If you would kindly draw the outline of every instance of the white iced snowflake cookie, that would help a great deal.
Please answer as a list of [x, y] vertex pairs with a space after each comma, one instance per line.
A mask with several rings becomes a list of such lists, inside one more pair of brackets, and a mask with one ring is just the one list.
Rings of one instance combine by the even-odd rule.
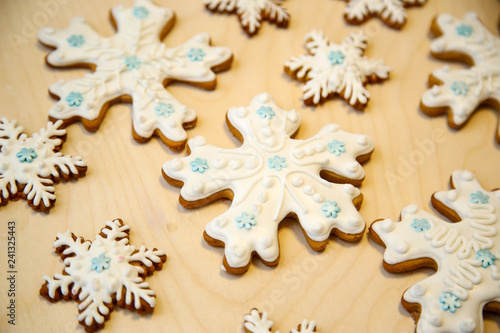
[[[259, 310], [254, 307], [249, 314], [244, 316], [244, 322], [243, 326], [246, 333], [273, 333], [273, 331], [271, 331], [272, 327], [274, 323], [268, 319], [268, 314], [265, 312], [259, 312]], [[303, 320], [297, 329], [292, 329], [289, 333], [312, 333], [316, 332], [316, 321]], [[274, 333], [279, 333], [279, 331], [275, 331]]]
[[87, 169], [86, 163], [79, 157], [66, 156], [59, 152], [66, 138], [66, 129], [61, 129], [62, 121], [54, 123], [48, 122], [46, 128], [42, 128], [39, 132], [30, 137], [23, 133], [23, 127], [18, 125], [16, 120], [9, 121], [5, 118], [0, 118], [0, 205], [6, 205], [10, 199], [15, 200], [22, 198], [27, 200], [29, 205], [36, 211], [48, 212], [55, 202], [56, 198], [53, 184], [59, 182], [62, 177], [65, 181], [71, 178], [76, 179], [84, 175]]
[[171, 81], [180, 81], [206, 89], [214, 89], [216, 84], [215, 72], [230, 68], [233, 53], [226, 47], [211, 47], [209, 35], [203, 33], [195, 36], [185, 43], [175, 47], [166, 47], [161, 41], [174, 23], [174, 12], [167, 8], [158, 7], [148, 0], [135, 0], [134, 7], [126, 8], [120, 5], [111, 9], [112, 20], [118, 31], [114, 36], [107, 38], [99, 36], [81, 17], [74, 18], [67, 29], [41, 28], [37, 36], [43, 44], [57, 48], [46, 57], [47, 64], [57, 67], [85, 66], [94, 69], [94, 72], [78, 79], [60, 81], [51, 86], [49, 91], [51, 95], [59, 100], [49, 111], [50, 119], [63, 119], [67, 125], [80, 119], [88, 130], [95, 131], [100, 125], [109, 106], [117, 102], [131, 102], [133, 111], [133, 135], [135, 140], [142, 142], [157, 134], [170, 149], [178, 149], [183, 147], [187, 139], [185, 128], [193, 127], [197, 121], [195, 112], [178, 101], [163, 87]]
[[266, 265], [276, 265], [279, 259], [278, 228], [280, 222], [290, 215], [298, 220], [311, 247], [318, 251], [324, 249], [331, 233], [350, 242], [359, 239], [364, 231], [365, 224], [357, 209], [361, 205], [362, 197], [360, 190], [351, 184], [359, 185], [364, 178], [365, 173], [359, 162], [368, 160], [374, 148], [373, 141], [365, 135], [351, 134], [341, 130], [337, 124], [330, 124], [323, 127], [318, 134], [307, 140], [294, 140], [290, 138], [297, 132], [303, 117], [295, 111], [285, 111], [278, 107], [270, 95], [266, 93], [255, 96], [248, 107], [231, 108], [227, 114], [227, 121], [230, 131], [244, 143], [238, 149], [224, 149], [209, 145], [203, 136], [189, 140], [190, 156], [167, 161], [163, 167], [163, 176], [170, 184], [181, 187], [180, 203], [187, 208], [197, 207], [223, 197], [233, 200], [228, 211], [217, 217], [206, 226], [204, 237], [209, 244], [216, 246], [225, 246], [224, 268], [231, 273], [240, 274], [247, 270], [254, 255], [260, 257]]
[[454, 171], [451, 181], [452, 190], [435, 193], [432, 198], [433, 207], [455, 223], [450, 223], [411, 205], [403, 209], [400, 223], [387, 219], [374, 222], [370, 228], [370, 235], [379, 243], [386, 247], [384, 255], [384, 267], [390, 272], [401, 272], [425, 266], [435, 268], [436, 273], [406, 290], [402, 299], [402, 304], [417, 320], [417, 332], [437, 332], [476, 333], [483, 332], [483, 309], [499, 313], [498, 302], [500, 302], [500, 190], [492, 191], [485, 191], [470, 171]]
[[375, 16], [381, 19], [388, 27], [399, 29], [406, 23], [406, 7], [417, 6], [421, 6], [425, 4], [427, 0], [347, 0], [347, 5], [344, 12], [344, 17], [347, 22], [351, 24], [360, 24], [372, 17]]
[[[474, 112], [483, 104], [488, 104], [500, 110], [500, 38], [495, 36], [486, 29], [475, 13], [471, 12], [466, 14], [463, 19], [457, 19], [448, 14], [439, 14], [432, 23], [431, 30], [437, 37], [431, 44], [431, 54], [436, 58], [448, 60], [459, 60], [467, 63], [472, 66], [467, 69], [461, 69], [453, 70], [446, 66], [436, 70], [430, 75], [429, 82], [430, 89], [424, 93], [421, 103], [421, 110], [432, 117], [448, 112], [448, 123], [450, 127], [458, 129], [464, 126]], [[500, 127], [497, 128], [496, 139], [500, 144]]]
[[305, 36], [306, 48], [309, 54], [298, 57], [293, 57], [285, 63], [285, 71], [290, 77], [305, 82], [303, 99], [306, 105], [317, 105], [337, 94], [344, 99], [353, 107], [359, 109], [365, 109], [371, 94], [363, 85], [388, 79], [391, 68], [385, 65], [382, 59], [371, 59], [363, 55], [368, 38], [363, 32], [352, 33], [340, 44], [331, 43], [323, 32], [314, 30]]
[[161, 269], [166, 259], [165, 252], [155, 249], [147, 249], [144, 245], [137, 249], [129, 243], [129, 235], [130, 227], [123, 224], [121, 219], [106, 222], [93, 243], [75, 235], [69, 231], [57, 235], [54, 245], [55, 251], [64, 262], [65, 266], [62, 274], [57, 274], [52, 278], [44, 275], [45, 284], [40, 288], [40, 295], [52, 303], [62, 299], [67, 300], [74, 299], [78, 301], [78, 320], [88, 333], [104, 326], [105, 320], [109, 319], [114, 303], [119, 306], [140, 313], [152, 312], [156, 304], [155, 294], [144, 279], [147, 275]]
[[277, 25], [279, 27], [287, 27], [289, 20], [289, 15], [281, 5], [283, 0], [204, 0], [204, 3], [207, 9], [213, 12], [237, 13], [242, 27], [249, 36], [253, 36], [257, 33], [261, 26], [262, 21], [266, 20]]

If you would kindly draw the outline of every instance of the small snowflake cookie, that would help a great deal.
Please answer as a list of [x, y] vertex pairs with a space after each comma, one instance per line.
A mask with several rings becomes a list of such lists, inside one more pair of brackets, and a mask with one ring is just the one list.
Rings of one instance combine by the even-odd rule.
[[104, 322], [109, 319], [114, 303], [131, 311], [135, 310], [139, 314], [152, 312], [156, 304], [155, 294], [144, 279], [147, 275], [161, 269], [166, 259], [165, 253], [155, 248], [152, 250], [142, 246], [138, 249], [129, 244], [129, 235], [130, 227], [123, 224], [122, 220], [116, 219], [111, 222], [106, 222], [105, 226], [96, 237], [93, 243], [75, 235], [69, 231], [57, 235], [54, 245], [56, 254], [64, 261], [65, 267], [62, 273], [56, 275], [52, 278], [44, 275], [45, 284], [40, 288], [40, 295], [51, 302], [74, 299], [78, 302], [78, 320], [88, 333], [104, 327]]
[[[249, 314], [244, 316], [244, 329], [246, 333], [274, 333], [271, 330], [274, 323], [268, 319], [268, 314], [265, 312], [258, 312], [260, 311], [254, 307]], [[316, 321], [303, 320], [297, 329], [292, 329], [289, 333], [316, 333]], [[279, 333], [279, 331], [274, 332]]]
[[227, 123], [230, 130], [243, 144], [239, 149], [224, 149], [209, 145], [204, 137], [196, 137], [188, 142], [191, 154], [187, 157], [174, 159], [165, 163], [163, 167], [163, 175], [167, 182], [181, 188], [180, 204], [188, 208], [199, 207], [220, 198], [232, 199], [231, 207], [227, 211], [210, 222], [205, 228], [204, 239], [213, 246], [225, 246], [223, 268], [232, 274], [241, 274], [247, 271], [254, 255], [260, 258], [267, 266], [276, 265], [279, 259], [278, 226], [285, 217], [293, 217], [298, 220], [311, 247], [317, 251], [324, 250], [331, 234], [348, 241], [359, 240], [366, 226], [358, 210], [362, 201], [361, 191], [352, 185], [360, 185], [365, 175], [360, 163], [368, 160], [374, 148], [373, 141], [365, 135], [351, 134], [341, 130], [337, 124], [326, 125], [312, 138], [305, 140], [291, 139], [298, 130], [303, 117], [295, 111], [285, 111], [278, 107], [270, 95], [265, 93], [255, 97], [248, 107], [231, 108], [227, 114]]
[[287, 28], [289, 20], [289, 15], [281, 5], [283, 0], [204, 0], [204, 3], [207, 9], [213, 12], [230, 13], [236, 13], [238, 16], [242, 27], [247, 34], [251, 37], [257, 33], [263, 20], [266, 20], [277, 25], [279, 27]]
[[[421, 103], [421, 110], [428, 115], [435, 116], [448, 112], [448, 125], [456, 130], [464, 126], [474, 112], [483, 104], [488, 104], [500, 110], [500, 38], [495, 36], [486, 29], [475, 13], [470, 12], [465, 15], [463, 19], [457, 19], [448, 14], [440, 14], [434, 20], [431, 26], [431, 31], [437, 38], [431, 42], [431, 53], [435, 58], [449, 60], [460, 60], [472, 66], [470, 68], [453, 70], [447, 66], [436, 70], [429, 76], [429, 84], [430, 88], [423, 96]], [[500, 127], [497, 128], [496, 139], [500, 144]]]
[[82, 78], [60, 81], [50, 87], [49, 92], [53, 97], [60, 100], [49, 110], [50, 119], [63, 119], [66, 125], [76, 121], [81, 121], [87, 130], [96, 131], [103, 120], [107, 109], [113, 104], [119, 102], [131, 102], [133, 111], [133, 136], [136, 141], [143, 142], [156, 135], [172, 150], [183, 148], [187, 139], [185, 129], [193, 127], [197, 120], [195, 112], [178, 101], [163, 87], [171, 81], [180, 81], [205, 89], [214, 89], [216, 84], [215, 72], [221, 71], [230, 67], [232, 60], [232, 52], [226, 47], [211, 47], [208, 34], [200, 34], [176, 47], [167, 47], [160, 41], [174, 24], [174, 12], [167, 8], [158, 7], [149, 0], [136, 0], [133, 8], [115, 7], [111, 10], [112, 22], [118, 32], [112, 37], [101, 37], [80, 17], [74, 18], [67, 29], [41, 28], [37, 36], [43, 44], [56, 49], [47, 55], [46, 62], [52, 67], [90, 67], [95, 71]]
[[490, 191], [484, 190], [470, 171], [454, 171], [451, 180], [452, 190], [434, 193], [431, 201], [434, 208], [455, 223], [451, 223], [419, 209], [414, 204], [404, 208], [401, 214], [401, 222], [395, 222], [389, 219], [374, 222], [370, 228], [370, 234], [376, 242], [386, 247], [384, 255], [384, 268], [391, 272], [402, 272], [422, 267], [430, 267], [436, 269], [436, 273], [406, 290], [402, 299], [402, 305], [410, 312], [417, 323], [416, 332], [478, 333], [483, 331], [482, 315], [484, 310], [500, 313], [498, 305], [500, 301], [500, 190]]
[[306, 48], [309, 54], [298, 57], [293, 57], [285, 63], [284, 71], [292, 78], [305, 82], [303, 100], [306, 105], [317, 105], [337, 94], [344, 99], [353, 107], [361, 110], [365, 108], [370, 97], [369, 91], [364, 87], [366, 83], [372, 83], [388, 79], [391, 68], [385, 65], [382, 59], [371, 59], [363, 55], [368, 37], [362, 32], [352, 33], [340, 44], [336, 44], [329, 41], [322, 31], [313, 30], [305, 36]]
[[48, 122], [46, 128], [42, 128], [39, 132], [30, 137], [23, 133], [23, 126], [18, 126], [16, 120], [9, 121], [5, 118], [0, 118], [0, 188], [1, 192], [0, 205], [6, 205], [10, 199], [15, 200], [22, 198], [27, 200], [29, 205], [36, 211], [48, 212], [53, 206], [56, 200], [55, 191], [53, 184], [59, 182], [62, 177], [64, 180], [77, 179], [85, 174], [87, 169], [86, 163], [79, 157], [66, 156], [59, 152], [66, 138], [66, 129], [61, 129], [62, 121], [54, 123]]
[[347, 5], [344, 12], [344, 17], [347, 22], [351, 24], [360, 24], [372, 17], [375, 16], [381, 19], [387, 26], [397, 29], [401, 29], [406, 22], [406, 16], [407, 16], [405, 8], [413, 6], [421, 6], [425, 4], [427, 0], [347, 0]]

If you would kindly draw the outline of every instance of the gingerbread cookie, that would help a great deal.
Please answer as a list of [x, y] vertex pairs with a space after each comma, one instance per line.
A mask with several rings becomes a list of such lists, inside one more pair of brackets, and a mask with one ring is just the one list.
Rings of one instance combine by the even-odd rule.
[[364, 87], [366, 84], [388, 79], [391, 68], [385, 65], [382, 59], [371, 59], [363, 55], [368, 37], [362, 32], [352, 33], [340, 44], [336, 44], [329, 41], [322, 31], [313, 30], [305, 36], [306, 48], [309, 54], [298, 57], [293, 57], [285, 63], [285, 72], [292, 78], [305, 82], [303, 89], [304, 94], [303, 98], [306, 105], [317, 105], [337, 94], [344, 99], [353, 107], [361, 110], [365, 108], [370, 97], [368, 90]]
[[204, 0], [205, 7], [212, 12], [230, 13], [234, 13], [238, 15], [242, 28], [250, 37], [256, 34], [260, 28], [262, 21], [266, 20], [277, 25], [279, 27], [287, 28], [289, 20], [289, 15], [281, 5], [283, 0]]
[[405, 8], [413, 6], [421, 6], [425, 4], [427, 0], [347, 0], [347, 5], [344, 12], [344, 17], [347, 22], [351, 24], [360, 24], [372, 17], [377, 17], [383, 21], [389, 27], [397, 29], [401, 29], [406, 22], [406, 10]]
[[452, 190], [435, 193], [432, 197], [432, 206], [452, 221], [458, 223], [450, 223], [411, 205], [402, 210], [401, 222], [395, 222], [389, 219], [374, 222], [370, 228], [370, 234], [376, 242], [386, 247], [384, 255], [384, 268], [391, 272], [402, 272], [422, 267], [430, 267], [437, 270], [435, 274], [409, 288], [403, 295], [402, 304], [412, 315], [417, 325], [416, 332], [483, 332], [482, 314], [484, 310], [499, 313], [500, 291], [500, 221], [500, 190], [492, 191], [485, 191], [470, 171], [454, 171], [451, 180]]
[[167, 47], [160, 41], [174, 24], [174, 12], [167, 8], [158, 7], [148, 0], [136, 0], [133, 8], [118, 6], [112, 9], [111, 14], [112, 23], [118, 30], [114, 36], [106, 38], [100, 36], [80, 17], [74, 18], [67, 29], [41, 28], [37, 37], [43, 44], [57, 48], [46, 57], [47, 64], [56, 67], [88, 67], [94, 70], [93, 74], [88, 74], [83, 78], [60, 81], [50, 87], [49, 91], [52, 96], [59, 100], [49, 111], [50, 119], [63, 119], [66, 125], [80, 120], [88, 131], [96, 131], [103, 120], [107, 109], [115, 102], [131, 102], [133, 111], [133, 136], [136, 141], [143, 142], [156, 135], [172, 150], [183, 148], [187, 139], [185, 128], [194, 127], [196, 120], [195, 112], [182, 104], [166, 91], [164, 86], [173, 81], [181, 81], [205, 89], [214, 89], [216, 84], [215, 72], [221, 71], [230, 67], [232, 60], [232, 52], [226, 47], [211, 47], [208, 34], [200, 34], [176, 47]]
[[[249, 314], [244, 316], [244, 329], [246, 333], [273, 333], [271, 330], [274, 323], [268, 319], [268, 314], [265, 312], [258, 312], [260, 311], [254, 307]], [[292, 329], [289, 333], [312, 333], [316, 332], [316, 321], [303, 320], [297, 329]], [[275, 333], [279, 333], [278, 331]]]
[[165, 252], [155, 249], [151, 250], [143, 246], [138, 249], [129, 244], [129, 235], [130, 227], [123, 224], [122, 220], [116, 218], [113, 222], [108, 221], [92, 243], [74, 235], [69, 231], [57, 235], [54, 245], [56, 254], [64, 261], [65, 267], [62, 273], [56, 275], [52, 278], [44, 276], [45, 283], [40, 290], [40, 295], [52, 303], [61, 299], [68, 300], [73, 299], [78, 302], [78, 320], [87, 332], [92, 332], [99, 328], [103, 328], [105, 321], [109, 319], [114, 304], [140, 314], [153, 312], [156, 302], [155, 294], [144, 280], [146, 276], [161, 268], [166, 260]]
[[56, 200], [55, 191], [53, 184], [60, 182], [61, 178], [67, 181], [71, 178], [77, 179], [85, 174], [87, 169], [86, 163], [79, 156], [75, 157], [64, 155], [59, 152], [66, 138], [66, 129], [61, 129], [62, 121], [54, 123], [48, 122], [46, 128], [42, 128], [39, 132], [30, 137], [23, 133], [23, 126], [18, 126], [16, 120], [9, 121], [5, 118], [0, 118], [0, 188], [1, 192], [0, 205], [6, 205], [10, 199], [15, 200], [22, 198], [27, 200], [29, 205], [36, 211], [48, 212], [53, 206]]
[[233, 199], [228, 211], [217, 217], [206, 226], [204, 238], [212, 246], [225, 246], [224, 267], [229, 273], [240, 274], [246, 272], [254, 255], [259, 256], [266, 265], [275, 265], [279, 262], [278, 225], [285, 217], [293, 217], [298, 220], [311, 247], [317, 251], [324, 250], [331, 234], [348, 241], [359, 240], [366, 226], [358, 210], [362, 201], [361, 191], [352, 185], [360, 185], [364, 177], [364, 171], [359, 163], [368, 160], [374, 148], [373, 141], [365, 135], [352, 134], [342, 131], [336, 123], [324, 126], [316, 136], [306, 140], [291, 140], [299, 128], [302, 118], [295, 110], [287, 112], [278, 107], [270, 95], [265, 93], [255, 97], [248, 107], [231, 108], [227, 114], [227, 124], [231, 132], [244, 144], [238, 149], [224, 149], [209, 145], [203, 136], [189, 140], [190, 156], [167, 161], [163, 167], [163, 175], [167, 182], [181, 188], [180, 203], [187, 208], [199, 207], [221, 198]]
[[[431, 31], [437, 38], [431, 42], [431, 53], [435, 58], [449, 60], [460, 60], [472, 66], [467, 69], [452, 70], [447, 66], [436, 70], [429, 76], [429, 84], [430, 88], [423, 96], [420, 107], [425, 114], [432, 116], [440, 115], [447, 112], [449, 126], [455, 129], [459, 129], [463, 127], [475, 111], [483, 104], [491, 105], [500, 111], [500, 39], [489, 32], [481, 22], [475, 13], [470, 12], [465, 15], [463, 19], [457, 19], [448, 14], [440, 14], [434, 20], [431, 27]], [[500, 126], [496, 134], [496, 139], [500, 144]]]

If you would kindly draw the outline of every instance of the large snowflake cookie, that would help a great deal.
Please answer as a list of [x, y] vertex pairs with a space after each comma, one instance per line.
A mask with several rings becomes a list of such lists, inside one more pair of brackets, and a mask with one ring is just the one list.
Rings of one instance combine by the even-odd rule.
[[[448, 112], [448, 123], [451, 128], [459, 129], [464, 126], [472, 114], [483, 104], [491, 105], [500, 110], [500, 39], [489, 32], [481, 22], [475, 13], [470, 12], [465, 15], [463, 19], [457, 19], [448, 14], [440, 14], [434, 20], [431, 27], [432, 33], [439, 37], [431, 42], [431, 54], [438, 59], [457, 60], [463, 61], [472, 66], [467, 69], [452, 70], [447, 66], [436, 70], [430, 75], [429, 82], [430, 89], [424, 93], [421, 103], [421, 110], [428, 115], [435, 116]], [[500, 127], [497, 128], [496, 139], [500, 144]]]
[[185, 128], [193, 127], [197, 121], [195, 112], [183, 105], [165, 90], [164, 86], [170, 82], [176, 80], [206, 89], [215, 89], [216, 77], [214, 73], [229, 68], [232, 60], [232, 52], [226, 47], [211, 47], [208, 34], [200, 34], [176, 47], [166, 47], [161, 41], [174, 23], [174, 12], [167, 8], [158, 7], [148, 0], [136, 0], [133, 8], [116, 7], [111, 10], [112, 22], [118, 31], [113, 37], [105, 38], [100, 36], [80, 17], [74, 18], [67, 29], [42, 28], [37, 36], [43, 44], [57, 48], [46, 57], [47, 64], [57, 67], [68, 67], [83, 66], [93, 68], [94, 72], [82, 78], [56, 82], [50, 88], [49, 93], [59, 101], [49, 110], [50, 119], [63, 119], [66, 125], [80, 119], [87, 130], [95, 131], [100, 125], [108, 108], [115, 102], [133, 102], [133, 138], [139, 142], [144, 142], [156, 134], [170, 149], [178, 149], [183, 147], [187, 139]]
[[330, 233], [350, 242], [360, 238], [366, 226], [358, 210], [362, 201], [360, 190], [352, 185], [359, 185], [364, 178], [364, 171], [359, 163], [368, 160], [374, 148], [372, 140], [365, 135], [352, 134], [342, 131], [336, 123], [325, 126], [312, 138], [305, 140], [291, 140], [299, 128], [302, 118], [295, 110], [287, 112], [279, 108], [269, 94], [265, 93], [255, 97], [248, 107], [231, 108], [227, 114], [227, 123], [230, 130], [244, 144], [238, 149], [224, 149], [209, 145], [204, 137], [196, 137], [188, 142], [191, 153], [188, 157], [173, 159], [163, 165], [163, 176], [170, 184], [181, 187], [180, 203], [187, 208], [197, 207], [221, 198], [232, 199], [231, 208], [213, 220], [205, 228], [204, 239], [213, 246], [225, 246], [224, 268], [231, 273], [240, 274], [247, 270], [254, 255], [260, 257], [266, 265], [276, 265], [279, 259], [278, 228], [280, 222], [287, 217], [293, 217], [298, 220], [311, 247], [319, 251], [326, 247]]
[[[274, 325], [273, 321], [269, 320], [267, 312], [259, 312], [259, 310], [254, 308], [249, 314], [244, 316], [244, 329], [246, 333], [274, 333], [271, 330], [273, 325]], [[303, 320], [297, 329], [292, 329], [289, 333], [316, 333], [316, 321]], [[279, 331], [274, 332], [279, 333]]]
[[283, 0], [204, 0], [204, 3], [207, 9], [213, 12], [237, 13], [242, 27], [249, 36], [255, 35], [258, 31], [263, 20], [266, 20], [277, 25], [279, 27], [288, 27], [289, 15], [281, 5]]
[[362, 32], [352, 33], [340, 44], [331, 43], [323, 32], [314, 30], [305, 36], [306, 48], [309, 54], [298, 57], [293, 57], [285, 63], [285, 72], [291, 77], [305, 82], [303, 89], [304, 94], [303, 98], [306, 105], [316, 105], [335, 95], [342, 97], [353, 107], [359, 109], [364, 109], [370, 97], [369, 91], [364, 87], [366, 83], [372, 83], [388, 79], [391, 68], [385, 65], [382, 59], [372, 59], [362, 55], [367, 46], [368, 37]]
[[452, 190], [435, 193], [432, 197], [432, 206], [455, 223], [450, 223], [411, 205], [402, 210], [401, 222], [394, 222], [390, 219], [374, 222], [370, 228], [370, 233], [376, 241], [387, 248], [384, 254], [384, 268], [392, 272], [406, 271], [420, 267], [431, 267], [437, 270], [435, 274], [409, 288], [403, 295], [402, 304], [410, 312], [417, 322], [417, 332], [453, 332], [460, 333], [483, 332], [482, 310], [500, 313], [498, 305], [500, 301], [500, 190], [492, 191], [485, 191], [470, 171], [454, 171], [451, 180]]
[[52, 277], [44, 276], [45, 283], [40, 290], [40, 295], [52, 303], [61, 299], [68, 300], [73, 299], [78, 302], [78, 320], [88, 333], [103, 327], [105, 320], [109, 319], [114, 303], [121, 307], [141, 313], [148, 313], [153, 311], [156, 304], [155, 294], [144, 279], [148, 274], [161, 269], [166, 259], [165, 253], [155, 248], [151, 250], [143, 246], [138, 249], [129, 244], [129, 235], [130, 227], [123, 224], [122, 220], [116, 219], [111, 222], [108, 221], [97, 236], [94, 242], [86, 241], [82, 238], [75, 235], [69, 231], [57, 235], [54, 245], [56, 254], [59, 254], [65, 265], [63, 272]]
[[347, 22], [351, 24], [360, 24], [372, 17], [375, 16], [381, 19], [388, 27], [399, 29], [406, 23], [406, 7], [417, 6], [421, 6], [426, 3], [427, 0], [347, 0], [347, 6], [344, 12], [344, 17]]
[[23, 133], [23, 126], [18, 126], [16, 120], [9, 121], [5, 118], [0, 118], [0, 188], [1, 192], [0, 205], [6, 205], [10, 199], [15, 200], [22, 198], [27, 200], [29, 205], [36, 211], [40, 210], [46, 212], [54, 205], [56, 198], [53, 184], [59, 182], [61, 178], [68, 180], [72, 178], [77, 179], [85, 174], [87, 168], [86, 164], [79, 156], [75, 157], [67, 156], [59, 152], [66, 138], [66, 129], [61, 129], [62, 121], [54, 123], [48, 122], [46, 128], [42, 128], [39, 132], [30, 137]]

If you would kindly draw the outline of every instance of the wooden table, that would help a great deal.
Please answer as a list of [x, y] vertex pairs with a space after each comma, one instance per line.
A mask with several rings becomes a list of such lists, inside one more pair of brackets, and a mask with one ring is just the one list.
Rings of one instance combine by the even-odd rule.
[[[160, 170], [165, 161], [186, 155], [186, 151], [172, 152], [156, 138], [145, 144], [137, 144], [131, 136], [131, 104], [118, 104], [109, 110], [99, 131], [90, 134], [79, 124], [68, 126], [68, 139], [62, 151], [67, 154], [83, 156], [89, 167], [86, 178], [56, 186], [57, 203], [49, 214], [34, 213], [23, 200], [0, 207], [0, 309], [0, 332], [84, 332], [77, 322], [77, 305], [74, 301], [51, 304], [38, 295], [43, 276], [62, 272], [63, 264], [52, 248], [56, 234], [67, 230], [91, 240], [107, 220], [119, 217], [132, 227], [130, 235], [132, 245], [155, 246], [166, 251], [168, 258], [163, 270], [146, 279], [157, 294], [157, 306], [152, 316], [142, 316], [119, 309], [113, 312], [105, 327], [110, 331], [201, 332], [241, 332], [243, 317], [253, 307], [267, 310], [281, 332], [287, 332], [306, 318], [317, 320], [320, 332], [412, 332], [415, 323], [399, 303], [404, 290], [434, 272], [430, 268], [403, 274], [390, 274], [382, 268], [383, 249], [365, 235], [360, 242], [352, 244], [332, 238], [323, 254], [310, 250], [297, 222], [285, 220], [280, 230], [281, 260], [276, 268], [268, 268], [257, 259], [244, 276], [233, 276], [220, 270], [224, 250], [206, 245], [202, 236], [206, 223], [229, 208], [229, 201], [220, 201], [198, 209], [186, 210], [178, 204], [179, 189], [164, 182]], [[282, 69], [289, 57], [304, 54], [303, 37], [311, 29], [322, 29], [334, 41], [339, 42], [358, 27], [347, 25], [342, 18], [345, 2], [334, 0], [289, 0], [284, 3], [292, 17], [289, 29], [279, 29], [265, 22], [257, 37], [250, 39], [243, 33], [235, 16], [212, 14], [204, 9], [202, 0], [155, 0], [158, 5], [172, 8], [178, 16], [174, 27], [164, 40], [167, 46], [178, 45], [199, 32], [209, 32], [214, 45], [231, 47], [235, 57], [231, 70], [217, 75], [218, 83], [216, 91], [205, 91], [182, 84], [172, 83], [167, 89], [179, 100], [198, 112], [198, 125], [188, 132], [189, 137], [206, 136], [211, 144], [227, 148], [239, 147], [240, 143], [228, 132], [223, 116], [230, 107], [248, 105], [252, 97], [262, 92], [269, 92], [284, 110], [295, 109], [305, 117], [297, 138], [309, 138], [325, 124], [333, 122], [350, 132], [367, 134], [375, 140], [376, 148], [371, 160], [365, 164], [366, 178], [361, 187], [365, 199], [360, 212], [368, 224], [379, 218], [390, 217], [396, 220], [402, 208], [412, 203], [429, 210], [430, 197], [435, 191], [448, 189], [451, 172], [460, 168], [473, 171], [486, 189], [500, 188], [500, 145], [494, 141], [498, 115], [493, 108], [482, 108], [461, 131], [450, 130], [444, 117], [429, 118], [419, 110], [419, 102], [425, 90], [429, 72], [446, 64], [432, 58], [429, 51], [431, 19], [438, 13], [447, 12], [459, 17], [471, 10], [476, 11], [486, 26], [496, 34], [500, 2], [496, 0], [431, 0], [424, 7], [408, 9], [408, 23], [401, 32], [390, 29], [373, 18], [362, 26], [370, 37], [366, 56], [383, 59], [393, 69], [389, 81], [367, 87], [372, 97], [365, 112], [356, 111], [339, 98], [315, 108], [304, 106], [301, 99], [303, 84], [291, 80]], [[38, 43], [33, 28], [48, 25], [59, 28], [66, 27], [73, 16], [81, 15], [105, 37], [114, 34], [108, 19], [110, 7], [120, 4], [120, 0], [46, 0], [53, 5], [44, 8], [43, 1], [1, 1], [0, 40], [0, 99], [3, 103], [1, 115], [19, 121], [29, 134], [37, 131], [46, 124], [49, 109], [54, 103], [46, 91], [56, 80], [82, 77], [88, 70], [58, 70], [47, 67], [43, 62], [48, 49]], [[7, 325], [6, 309], [9, 299], [6, 294], [7, 223], [15, 220], [17, 245], [16, 326]], [[413, 152], [422, 151], [419, 142], [431, 140], [434, 146], [419, 163], [410, 163], [407, 171], [401, 171]], [[485, 314], [485, 332], [500, 332], [499, 316]], [[403, 177], [396, 183], [389, 182], [386, 175], [399, 173]], [[22, 37], [14, 44], [9, 39], [12, 34]], [[131, 6], [132, 0], [123, 0], [124, 5]]]

